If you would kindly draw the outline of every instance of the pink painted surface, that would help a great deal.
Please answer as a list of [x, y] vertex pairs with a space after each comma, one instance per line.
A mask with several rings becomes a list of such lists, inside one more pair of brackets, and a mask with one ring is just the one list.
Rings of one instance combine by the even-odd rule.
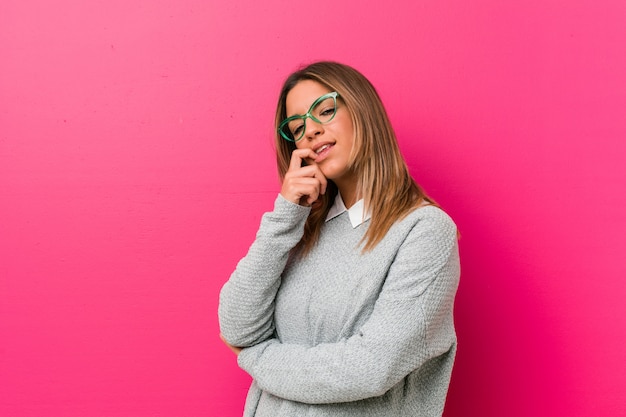
[[385, 5], [355, 1], [309, 3], [186, 0], [138, 1], [26, 0], [0, 3], [0, 416], [45, 416], [240, 416], [249, 379], [236, 365], [233, 355], [219, 342], [216, 312], [218, 291], [252, 240], [262, 212], [270, 208], [278, 189], [270, 137], [274, 103], [283, 77], [301, 62], [333, 58], [357, 67], [375, 83], [386, 103], [415, 178], [452, 214], [460, 228], [463, 272], [456, 310], [460, 347], [445, 416], [624, 416], [626, 319], [624, 314], [626, 229], [626, 5], [625, 1], [399, 1]]

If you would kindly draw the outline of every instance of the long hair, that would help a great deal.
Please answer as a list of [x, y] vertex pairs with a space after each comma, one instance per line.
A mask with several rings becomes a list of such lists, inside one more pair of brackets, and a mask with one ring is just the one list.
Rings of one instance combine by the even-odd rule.
[[[321, 61], [311, 64], [291, 74], [284, 83], [280, 93], [277, 106], [275, 124], [276, 128], [286, 117], [286, 99], [288, 94], [301, 80], [314, 80], [332, 91], [337, 91], [340, 99], [351, 116], [354, 132], [353, 146], [349, 160], [349, 169], [357, 174], [358, 182], [356, 186], [357, 198], [364, 198], [365, 210], [371, 213], [370, 225], [364, 237], [363, 251], [370, 251], [380, 242], [393, 224], [421, 204], [437, 204], [425, 194], [412, 178], [398, 147], [395, 134], [381, 100], [373, 85], [358, 71], [349, 66], [334, 62]], [[316, 243], [327, 214], [337, 193], [337, 186], [329, 179], [326, 193], [313, 206], [305, 225], [304, 235], [297, 247], [307, 253]], [[292, 152], [296, 149], [295, 143], [284, 140], [275, 128], [275, 138], [279, 176], [282, 182], [289, 167]]]

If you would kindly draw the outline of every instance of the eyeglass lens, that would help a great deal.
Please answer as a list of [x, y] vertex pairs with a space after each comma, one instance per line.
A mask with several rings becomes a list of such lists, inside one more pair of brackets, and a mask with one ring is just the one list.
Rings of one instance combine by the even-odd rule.
[[306, 127], [305, 124], [306, 118], [309, 117], [318, 123], [322, 124], [330, 122], [336, 113], [336, 99], [331, 96], [318, 101], [312, 106], [307, 115], [295, 118], [282, 127], [282, 134], [288, 138], [294, 138], [291, 140], [300, 140], [304, 135]]

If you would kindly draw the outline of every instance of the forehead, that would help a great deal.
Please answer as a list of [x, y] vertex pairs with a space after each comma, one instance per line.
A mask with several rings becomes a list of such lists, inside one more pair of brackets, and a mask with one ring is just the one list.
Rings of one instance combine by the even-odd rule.
[[286, 113], [288, 117], [294, 115], [302, 115], [306, 113], [314, 102], [320, 97], [332, 91], [327, 88], [318, 82], [311, 80], [304, 80], [299, 82], [291, 89], [286, 98]]

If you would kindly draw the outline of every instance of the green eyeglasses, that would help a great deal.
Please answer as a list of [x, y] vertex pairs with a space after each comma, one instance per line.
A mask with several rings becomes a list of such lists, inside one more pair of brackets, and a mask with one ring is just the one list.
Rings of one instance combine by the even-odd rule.
[[278, 127], [278, 131], [282, 137], [288, 141], [297, 142], [303, 138], [306, 130], [306, 119], [310, 118], [317, 123], [324, 124], [329, 123], [335, 116], [337, 108], [337, 102], [338, 92], [331, 92], [318, 98], [311, 106], [305, 115], [294, 115], [282, 121]]

